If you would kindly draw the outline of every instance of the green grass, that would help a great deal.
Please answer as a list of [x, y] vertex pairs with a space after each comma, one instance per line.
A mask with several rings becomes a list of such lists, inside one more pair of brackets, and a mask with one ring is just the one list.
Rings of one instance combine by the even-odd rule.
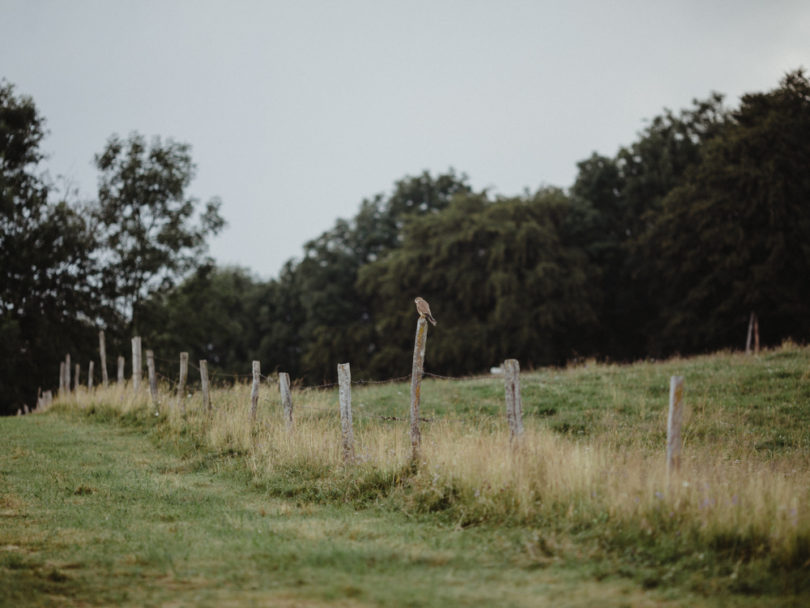
[[595, 595], [611, 606], [665, 603], [666, 594], [646, 591], [639, 585], [606, 572], [591, 573], [557, 558], [536, 531], [488, 528], [461, 530], [382, 509], [355, 510], [350, 506], [275, 499], [251, 487], [244, 472], [227, 458], [210, 456], [206, 465], [158, 448], [139, 433], [66, 416], [47, 415], [1, 420], [5, 446], [2, 455], [0, 570], [0, 606], [168, 605], [389, 606], [429, 606], [466, 605], [531, 606], [547, 600], [566, 606], [587, 606]]
[[[199, 394], [187, 399], [188, 415], [165, 408], [174, 398], [163, 393], [163, 416], [153, 417], [147, 397], [109, 391], [78, 395], [58, 404], [47, 414], [0, 421], [6, 444], [0, 460], [0, 599], [11, 605], [255, 605], [546, 605], [807, 605], [810, 591], [810, 349], [789, 344], [754, 358], [732, 353], [623, 366], [592, 363], [523, 373], [521, 380], [527, 434], [522, 448], [513, 451], [506, 440], [502, 383], [491, 376], [460, 381], [426, 379], [423, 388], [424, 458], [415, 469], [408, 465], [407, 421], [408, 399], [408, 384], [354, 386], [353, 405], [359, 462], [351, 469], [341, 465], [336, 391], [295, 391], [296, 430], [288, 435], [280, 418], [277, 391], [263, 386], [258, 425], [249, 427], [247, 386], [214, 391], [215, 418], [208, 420], [199, 410]], [[685, 375], [687, 409], [683, 473], [668, 486], [662, 469], [669, 376]]]

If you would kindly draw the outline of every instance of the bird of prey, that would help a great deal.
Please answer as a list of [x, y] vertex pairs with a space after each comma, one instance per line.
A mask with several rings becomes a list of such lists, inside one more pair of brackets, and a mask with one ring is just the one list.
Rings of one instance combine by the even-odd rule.
[[431, 314], [430, 307], [427, 301], [420, 297], [416, 297], [414, 301], [418, 312], [421, 317], [425, 317], [435, 326], [437, 323]]

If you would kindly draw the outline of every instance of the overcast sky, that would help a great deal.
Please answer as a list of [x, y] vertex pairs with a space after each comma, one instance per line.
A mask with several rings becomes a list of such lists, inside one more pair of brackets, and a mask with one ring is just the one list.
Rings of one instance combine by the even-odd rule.
[[810, 1], [528, 1], [242, 0], [0, 0], [0, 75], [34, 100], [47, 121], [47, 168], [78, 186], [83, 199], [95, 198], [97, 175], [92, 160], [112, 133], [156, 135], [189, 143], [199, 171], [190, 191], [201, 200], [221, 196], [228, 229], [212, 241], [211, 252], [220, 263], [246, 266], [265, 279], [275, 276], [286, 259], [300, 256], [303, 243], [331, 227], [337, 217], [352, 217], [363, 198], [390, 191], [395, 180], [427, 170], [435, 174], [452, 167], [469, 175], [472, 186], [508, 196], [546, 184], [570, 187], [578, 162], [595, 151], [611, 156], [665, 107], [678, 110], [715, 90], [725, 94], [727, 105], [737, 106], [741, 93], [774, 89], [786, 71], [810, 65]]

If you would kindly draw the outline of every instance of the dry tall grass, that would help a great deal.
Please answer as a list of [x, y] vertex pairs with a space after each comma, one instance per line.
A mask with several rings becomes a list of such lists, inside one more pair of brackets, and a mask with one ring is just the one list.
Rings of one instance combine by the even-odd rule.
[[[276, 387], [263, 385], [257, 424], [249, 422], [250, 385], [212, 390], [213, 415], [202, 412], [199, 395], [184, 396], [187, 413], [182, 415], [175, 396], [162, 386], [159, 420], [172, 433], [188, 432], [208, 448], [242, 454], [257, 479], [290, 492], [303, 491], [351, 499], [371, 490], [371, 496], [397, 494], [405, 507], [423, 511], [444, 511], [463, 525], [480, 522], [509, 522], [530, 525], [549, 524], [561, 530], [591, 529], [614, 537], [624, 535], [632, 542], [662, 542], [663, 538], [682, 545], [728, 550], [745, 559], [767, 556], [777, 563], [796, 566], [810, 557], [810, 465], [806, 451], [798, 450], [777, 456], [742, 450], [734, 425], [735, 413], [707, 409], [705, 403], [694, 405], [688, 424], [695, 428], [725, 428], [725, 434], [705, 440], [687, 428], [681, 473], [668, 479], [664, 461], [664, 446], [627, 438], [628, 428], [610, 422], [613, 414], [607, 411], [601, 432], [581, 438], [554, 433], [540, 417], [526, 418], [526, 431], [517, 447], [510, 443], [505, 420], [438, 417], [424, 428], [420, 463], [411, 467], [407, 423], [367, 418], [355, 427], [356, 461], [351, 467], [343, 463], [336, 391], [294, 390], [295, 426], [289, 433], [282, 419]], [[67, 409], [112, 408], [123, 415], [155, 415], [147, 389], [135, 396], [128, 385], [80, 392], [57, 399], [54, 406]], [[367, 389], [355, 388], [355, 402], [366, 402], [381, 389]], [[665, 407], [654, 422], [664, 424]]]

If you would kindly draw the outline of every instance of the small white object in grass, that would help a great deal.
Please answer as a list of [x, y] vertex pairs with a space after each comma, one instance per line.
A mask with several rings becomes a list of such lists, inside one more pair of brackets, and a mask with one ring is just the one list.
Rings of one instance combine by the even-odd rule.
[[494, 366], [496, 367], [491, 367], [490, 372], [490, 373], [494, 375], [498, 374], [502, 374], [503, 372], [502, 368], [499, 366]]

